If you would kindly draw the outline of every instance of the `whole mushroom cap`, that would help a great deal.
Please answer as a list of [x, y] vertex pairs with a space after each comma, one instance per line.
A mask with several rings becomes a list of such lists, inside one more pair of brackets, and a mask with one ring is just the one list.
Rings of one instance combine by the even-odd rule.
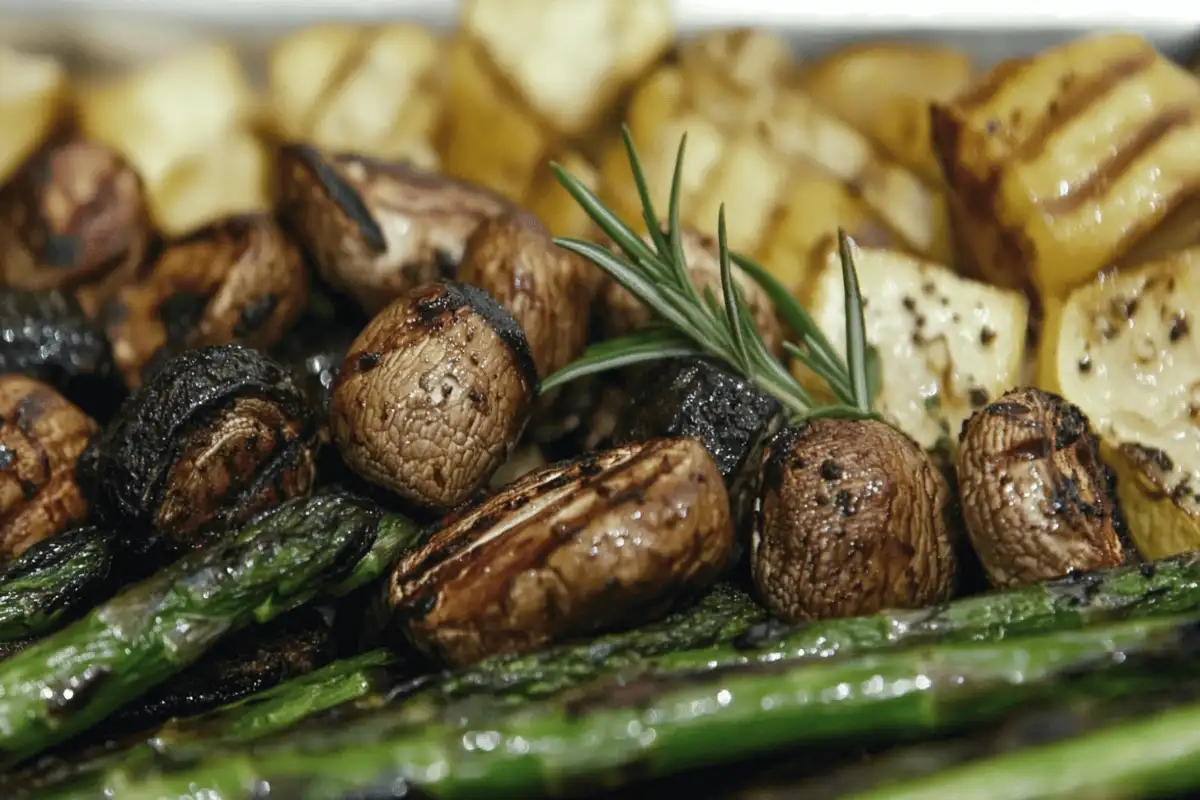
[[537, 373], [524, 335], [511, 315], [495, 300], [479, 289], [451, 282], [438, 282], [415, 289], [393, 303], [372, 320], [351, 346], [335, 382], [330, 410], [330, 431], [346, 463], [362, 477], [424, 507], [441, 510], [455, 506], [483, 487], [518, 441], [528, 421], [538, 385]]
[[751, 572], [761, 601], [775, 614], [788, 622], [870, 614], [886, 608], [917, 608], [948, 598], [953, 590], [957, 566], [950, 532], [951, 491], [943, 474], [913, 441], [890, 425], [874, 420], [819, 419], [785, 429], [772, 439], [764, 456], [760, 505], [751, 544]]

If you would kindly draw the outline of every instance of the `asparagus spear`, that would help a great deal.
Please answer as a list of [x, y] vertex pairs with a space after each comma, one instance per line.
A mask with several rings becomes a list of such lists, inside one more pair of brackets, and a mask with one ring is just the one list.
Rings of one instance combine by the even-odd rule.
[[875, 615], [790, 626], [770, 622], [757, 626], [731, 644], [666, 654], [655, 662], [656, 669], [673, 670], [719, 665], [850, 654], [883, 648], [934, 641], [984, 641], [1037, 632], [1078, 628], [1101, 621], [1180, 613], [1200, 606], [1200, 553], [1191, 553], [1154, 562], [1071, 576], [1014, 590], [971, 597], [924, 609], [909, 611], [886, 611]]
[[1101, 676], [1098, 686], [1114, 694], [1168, 678], [1162, 657], [1192, 655], [1198, 640], [1194, 616], [1138, 621], [988, 644], [970, 643], [871, 654], [841, 661], [744, 665], [709, 671], [623, 682], [601, 679], [583, 688], [517, 709], [484, 703], [446, 705], [419, 693], [393, 709], [376, 710], [335, 727], [314, 725], [270, 740], [252, 751], [218, 757], [190, 769], [141, 779], [118, 772], [110, 777], [109, 789], [117, 796], [131, 799], [203, 795], [214, 800], [247, 797], [252, 786], [271, 786], [273, 793], [295, 799], [336, 797], [348, 792], [386, 792], [411, 784], [445, 798], [474, 795], [523, 796], [561, 791], [673, 773], [698, 765], [727, 762], [788, 746], [852, 737], [927, 734], [989, 719], [1020, 702], [1054, 693], [1058, 679]]
[[911, 800], [953, 798], [957, 800], [989, 800], [998, 796], [1011, 800], [1045, 800], [1049, 798], [1107, 798], [1164, 797], [1200, 788], [1200, 703], [1191, 703], [1159, 713], [1045, 746], [1031, 748], [971, 763], [915, 780], [856, 795], [859, 800]]
[[86, 526], [38, 542], [0, 570], [0, 642], [10, 642], [43, 635], [57, 628], [79, 613], [91, 607], [115, 587], [116, 537], [108, 530]]
[[[320, 595], [375, 576], [385, 562], [378, 513], [374, 506], [348, 495], [329, 495], [284, 503], [247, 525], [234, 537], [186, 557], [118, 595], [72, 625], [32, 645], [0, 664], [0, 769], [11, 765], [94, 725], [111, 712], [193, 663], [226, 635], [254, 621], [265, 622]], [[400, 536], [388, 536], [387, 547], [396, 546]], [[404, 529], [398, 518], [388, 522]]]

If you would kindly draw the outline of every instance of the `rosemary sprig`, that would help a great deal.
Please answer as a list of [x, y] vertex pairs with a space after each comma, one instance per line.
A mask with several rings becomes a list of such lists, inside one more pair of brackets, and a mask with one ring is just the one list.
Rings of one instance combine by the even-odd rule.
[[[872, 417], [872, 401], [878, 385], [878, 358], [866, 343], [860, 291], [853, 260], [853, 240], [839, 230], [839, 248], [845, 288], [847, 359], [843, 360], [808, 313], [777, 280], [753, 260], [730, 251], [727, 240], [724, 205], [720, 208], [717, 225], [722, 304], [710, 290], [701, 295], [691, 282], [682, 247], [679, 205], [686, 134], [680, 140], [671, 186], [666, 226], [662, 225], [655, 210], [642, 166], [627, 127], [621, 130], [650, 241], [650, 245], [598, 199], [594, 193], [555, 163], [551, 165], [563, 187], [620, 250], [620, 255], [594, 243], [578, 239], [555, 239], [557, 244], [597, 265], [656, 314], [656, 323], [642, 331], [593, 345], [576, 361], [543, 380], [542, 389], [551, 389], [582, 376], [646, 361], [685, 356], [713, 357], [783, 403], [794, 420], [821, 416], [853, 418]], [[732, 272], [735, 265], [763, 288], [799, 341], [786, 343], [786, 350], [825, 382], [837, 400], [835, 405], [821, 407], [767, 348]]]

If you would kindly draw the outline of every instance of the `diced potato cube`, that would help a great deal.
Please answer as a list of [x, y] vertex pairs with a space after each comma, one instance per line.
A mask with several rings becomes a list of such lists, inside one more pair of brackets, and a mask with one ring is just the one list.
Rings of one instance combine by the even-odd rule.
[[25, 53], [0, 45], [0, 121], [0, 184], [5, 181], [33, 152], [44, 141], [60, 118], [69, 98], [69, 92], [66, 71], [55, 58]]

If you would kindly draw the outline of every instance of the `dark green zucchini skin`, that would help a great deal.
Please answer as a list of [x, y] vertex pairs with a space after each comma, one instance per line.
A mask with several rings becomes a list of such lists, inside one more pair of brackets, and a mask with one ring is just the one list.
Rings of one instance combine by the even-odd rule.
[[35, 638], [54, 631], [108, 597], [118, 587], [122, 575], [119, 538], [109, 529], [91, 526], [71, 530], [36, 543], [15, 560], [0, 568], [0, 643], [11, 643]]

